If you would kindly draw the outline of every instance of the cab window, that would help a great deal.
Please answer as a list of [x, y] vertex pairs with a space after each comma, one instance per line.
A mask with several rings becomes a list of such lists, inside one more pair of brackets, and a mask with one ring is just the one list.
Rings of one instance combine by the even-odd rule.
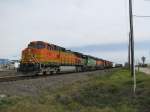
[[35, 48], [36, 47], [35, 43], [33, 43], [31, 42], [28, 46], [28, 48]]
[[33, 48], [42, 49], [46, 47], [46, 45], [42, 42], [31, 42], [28, 46], [28, 48]]
[[37, 49], [41, 49], [45, 48], [45, 44], [42, 42], [37, 42], [36, 47]]
[[47, 48], [49, 50], [51, 50], [51, 47], [48, 43]]

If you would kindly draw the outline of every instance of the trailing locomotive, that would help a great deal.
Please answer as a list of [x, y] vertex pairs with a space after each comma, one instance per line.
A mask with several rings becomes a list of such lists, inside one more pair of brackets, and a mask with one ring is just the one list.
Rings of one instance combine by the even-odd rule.
[[26, 72], [33, 72], [47, 74], [57, 73], [65, 71], [71, 71], [78, 72], [91, 70], [95, 70], [107, 68], [111, 68], [112, 66], [112, 62], [94, 57], [80, 53], [71, 51], [59, 46], [52, 44], [47, 43], [42, 41], [33, 41], [28, 44], [27, 48], [25, 48], [22, 52], [22, 56], [19, 71]]

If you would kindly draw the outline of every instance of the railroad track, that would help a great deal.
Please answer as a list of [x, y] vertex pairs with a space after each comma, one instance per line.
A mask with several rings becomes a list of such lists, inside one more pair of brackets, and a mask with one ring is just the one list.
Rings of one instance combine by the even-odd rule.
[[5, 82], [14, 81], [26, 79], [29, 79], [34, 76], [30, 76], [20, 75], [18, 76], [10, 76], [0, 77], [0, 82]]
[[31, 79], [45, 77], [55, 76], [59, 75], [63, 75], [67, 74], [67, 75], [75, 73], [81, 73], [79, 74], [86, 73], [91, 73], [99, 71], [103, 72], [101, 71], [111, 71], [114, 69], [106, 69], [104, 70], [98, 70], [94, 71], [80, 72], [72, 72], [62, 73], [50, 75], [33, 75], [35, 74], [31, 75], [32, 74], [28, 75], [22, 75], [10, 76], [6, 76], [0, 77], [0, 82], [6, 82], [13, 81], [22, 80]]
[[[17, 75], [15, 76], [10, 76], [0, 77], [0, 82], [5, 82], [16, 81], [20, 80], [33, 79], [43, 77], [47, 77], [52, 75]], [[57, 75], [58, 75], [58, 74], [57, 73]]]

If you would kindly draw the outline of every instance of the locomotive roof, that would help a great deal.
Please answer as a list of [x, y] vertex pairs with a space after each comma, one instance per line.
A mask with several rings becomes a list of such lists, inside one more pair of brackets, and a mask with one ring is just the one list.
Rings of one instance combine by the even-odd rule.
[[57, 45], [48, 43], [49, 42], [39, 41], [33, 41], [29, 43], [36, 43], [40, 42], [45, 44], [50, 45], [57, 47], [58, 47], [65, 50], [65, 48], [63, 47], [61, 47]]

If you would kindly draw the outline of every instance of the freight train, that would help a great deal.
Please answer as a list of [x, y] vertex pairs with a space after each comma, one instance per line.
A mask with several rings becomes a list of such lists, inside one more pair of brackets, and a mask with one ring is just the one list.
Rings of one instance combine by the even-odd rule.
[[80, 72], [94, 70], [104, 69], [108, 68], [112, 68], [113, 64], [111, 61], [109, 61], [91, 56], [65, 49], [65, 48], [52, 44], [46, 43], [48, 42], [38, 41], [33, 41], [28, 44], [27, 48], [26, 48], [22, 51], [22, 55], [20, 64], [19, 71], [24, 72], [32, 72], [45, 74], [49, 74], [58, 73], [66, 71]]

